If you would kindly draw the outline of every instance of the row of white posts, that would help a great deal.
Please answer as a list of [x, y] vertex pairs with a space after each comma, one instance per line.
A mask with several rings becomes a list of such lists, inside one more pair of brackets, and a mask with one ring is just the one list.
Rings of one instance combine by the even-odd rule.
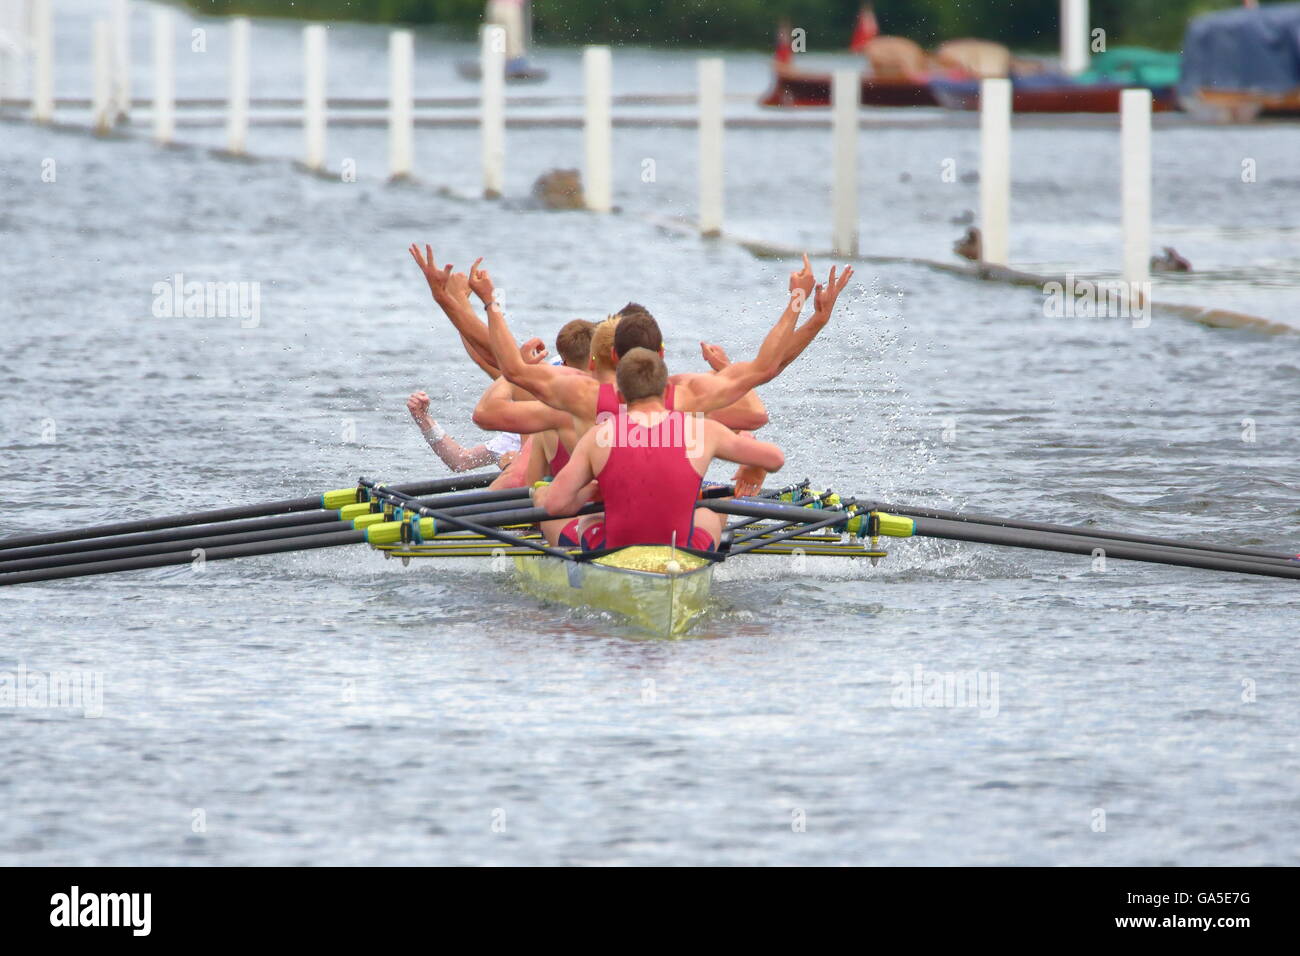
[[[1011, 86], [1007, 79], [982, 80], [980, 130], [981, 156], [980, 209], [983, 261], [996, 265], [1007, 265], [1010, 220]], [[1150, 142], [1151, 94], [1146, 90], [1127, 90], [1122, 95], [1122, 190], [1125, 280], [1135, 283], [1148, 280], [1151, 192]], [[839, 69], [832, 78], [833, 187], [833, 252], [849, 257], [858, 254], [858, 212], [859, 72]], [[604, 213], [612, 209], [612, 67], [609, 47], [593, 46], [584, 50], [585, 111], [584, 190], [588, 209]], [[708, 236], [721, 233], [724, 207], [724, 65], [722, 59], [703, 59], [698, 64], [699, 229]], [[505, 31], [499, 26], [484, 26], [481, 35], [480, 123], [484, 195], [498, 198], [504, 190], [505, 148]], [[113, 66], [125, 63], [125, 0], [115, 0], [115, 22], [98, 21], [94, 26], [92, 120], [97, 131], [107, 132], [129, 102], [129, 79]], [[390, 176], [403, 179], [412, 173], [414, 120], [413, 39], [409, 31], [395, 31], [390, 38], [389, 140]], [[311, 170], [324, 170], [326, 153], [326, 27], [315, 25], [304, 28], [304, 164]], [[173, 14], [165, 8], [154, 10], [154, 138], [165, 145], [175, 136]], [[249, 21], [231, 20], [227, 151], [241, 155], [246, 149], [249, 118]], [[49, 0], [36, 0], [34, 119], [52, 120], [52, 41], [49, 22]]]
[[[1150, 89], [1128, 89], [1121, 92], [1121, 190], [1124, 282], [1145, 284], [1150, 278], [1149, 266], [1151, 226], [1151, 131], [1152, 95]], [[1010, 222], [1012, 86], [1008, 79], [987, 79], [980, 82], [980, 225], [983, 261], [994, 265], [1007, 266]]]

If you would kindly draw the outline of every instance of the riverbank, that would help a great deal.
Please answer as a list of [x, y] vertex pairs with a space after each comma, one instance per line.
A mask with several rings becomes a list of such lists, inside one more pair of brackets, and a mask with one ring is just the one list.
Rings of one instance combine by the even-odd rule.
[[[595, 5], [586, 0], [550, 0], [533, 5], [534, 27], [538, 40], [547, 43], [605, 43], [763, 49], [771, 46], [776, 22], [783, 16], [806, 31], [809, 52], [832, 52], [848, 47], [857, 8], [856, 0], [711, 0], [707, 3], [671, 3], [658, 0], [611, 0]], [[1057, 4], [971, 3], [959, 6], [947, 0], [914, 0], [906, 5], [881, 4], [877, 12], [883, 32], [910, 37], [927, 46], [955, 37], [976, 36], [994, 39], [1018, 50], [1055, 50], [1058, 41]], [[440, 25], [469, 33], [482, 21], [483, 0], [379, 0], [370, 4], [347, 0], [299, 0], [289, 5], [280, 0], [185, 0], [192, 9], [205, 14]], [[1228, 0], [1131, 0], [1125, 4], [1094, 2], [1094, 26], [1105, 30], [1108, 45], [1133, 44], [1178, 50], [1186, 20], [1201, 9], [1235, 5]]]

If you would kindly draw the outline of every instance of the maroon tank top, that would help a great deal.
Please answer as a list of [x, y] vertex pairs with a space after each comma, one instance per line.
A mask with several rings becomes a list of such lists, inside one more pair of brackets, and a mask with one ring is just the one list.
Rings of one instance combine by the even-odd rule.
[[[599, 387], [596, 415], [597, 423], [606, 420], [600, 417], [606, 414], [611, 417], [617, 416], [621, 407], [625, 402], [613, 383], [601, 383]], [[666, 387], [663, 398], [665, 409], [669, 411], [674, 411], [675, 384], [669, 382]]]
[[675, 534], [677, 546], [691, 547], [694, 515], [702, 479], [687, 456], [684, 437], [684, 414], [671, 411], [659, 424], [649, 427], [638, 424], [624, 413], [615, 419], [615, 440], [605, 465], [597, 477], [604, 502], [604, 547], [613, 548], [637, 544], [673, 544]]

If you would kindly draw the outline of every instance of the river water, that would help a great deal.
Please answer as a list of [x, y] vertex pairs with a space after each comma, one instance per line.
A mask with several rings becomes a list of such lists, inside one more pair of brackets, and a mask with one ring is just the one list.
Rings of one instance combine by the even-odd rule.
[[[997, 549], [920, 540], [896, 541], [881, 566], [762, 558], [721, 568], [712, 612], [688, 641], [646, 641], [606, 616], [540, 604], [488, 567], [386, 562], [373, 553], [335, 550], [0, 589], [0, 675], [98, 674], [102, 707], [0, 706], [0, 864], [1300, 864], [1298, 590], [1288, 581]], [[701, 241], [655, 222], [694, 214], [694, 134], [681, 128], [620, 128], [615, 135], [617, 216], [538, 212], [522, 201], [541, 170], [582, 163], [579, 129], [511, 129], [505, 202], [475, 200], [478, 143], [473, 129], [421, 129], [417, 184], [384, 184], [382, 128], [331, 129], [329, 168], [356, 160], [357, 182], [304, 175], [292, 166], [302, 137], [290, 126], [254, 126], [248, 162], [215, 157], [220, 128], [182, 125], [179, 148], [158, 150], [140, 127], [110, 141], [14, 121], [0, 125], [0, 315], [0, 535], [311, 494], [367, 476], [397, 481], [444, 475], [402, 407], [407, 392], [424, 387], [451, 434], [473, 441], [470, 410], [484, 383], [432, 307], [405, 245], [424, 240], [460, 267], [485, 254], [518, 332], [549, 337], [569, 317], [596, 318], [635, 298], [661, 318], [672, 368], [698, 368], [701, 338], [746, 356], [779, 313], [789, 261], [757, 260], [734, 243]], [[962, 279], [915, 265], [862, 265], [829, 331], [764, 394], [790, 478], [874, 498], [1280, 549], [1300, 547], [1300, 337], [1206, 328], [1159, 312], [1145, 328], [1119, 318], [1045, 318], [1041, 293]], [[1157, 286], [1156, 299], [1218, 305], [1294, 322], [1300, 181], [1285, 169], [1293, 127], [1200, 128], [1183, 122], [1156, 129], [1156, 233], [1203, 270]], [[1104, 272], [1118, 260], [1117, 131], [1104, 125], [1062, 124], [1017, 133], [1014, 264]], [[937, 181], [941, 159], [977, 160], [978, 131], [932, 113], [863, 131], [863, 251], [943, 259], [979, 186]], [[829, 225], [827, 132], [755, 128], [728, 132], [728, 229], [823, 250]], [[158, 317], [154, 286], [174, 277], [259, 283], [258, 319]], [[383, 30], [331, 29], [331, 94], [383, 95]], [[621, 92], [690, 91], [694, 54], [616, 50], [615, 79]], [[297, 94], [296, 25], [255, 24], [255, 94]], [[88, 19], [99, 3], [60, 3], [60, 96], [86, 92]], [[177, 50], [180, 94], [223, 96], [222, 24], [177, 19], [209, 30], [207, 55]], [[473, 48], [429, 34], [420, 36], [422, 94], [471, 95], [449, 65]], [[976, 671], [980, 706], [929, 706], [909, 688]], [[766, 75], [763, 57], [728, 55], [731, 92], [758, 95]], [[580, 91], [576, 50], [549, 50], [550, 92]], [[1241, 158], [1257, 159], [1258, 182], [1240, 183]], [[137, 50], [147, 51], [148, 17], [138, 15]]]

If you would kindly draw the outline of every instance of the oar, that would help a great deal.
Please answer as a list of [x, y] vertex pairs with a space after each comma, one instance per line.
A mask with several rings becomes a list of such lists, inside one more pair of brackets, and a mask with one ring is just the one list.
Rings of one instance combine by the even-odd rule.
[[1286, 559], [1251, 557], [1218, 553], [1214, 549], [1184, 546], [1134, 544], [1117, 539], [1027, 530], [1001, 526], [965, 523], [941, 519], [915, 518], [915, 535], [1021, 548], [1087, 555], [1100, 551], [1110, 558], [1294, 579], [1300, 580], [1300, 562]]
[[[16, 536], [0, 539], [0, 550], [5, 550], [111, 536], [309, 511], [336, 509], [356, 502], [356, 487], [351, 487], [302, 498], [149, 519], [145, 519], [95, 526]], [[394, 486], [395, 490], [414, 495], [428, 495], [457, 490], [482, 488], [499, 476], [499, 472], [462, 476]]]
[[[317, 511], [155, 531], [57, 543], [0, 551], [0, 573], [91, 560], [175, 551], [185, 547], [204, 547], [236, 544], [279, 537], [282, 529], [297, 528], [296, 534], [331, 533], [342, 529], [341, 522], [353, 527], [362, 527], [379, 519], [374, 517], [371, 503], [361, 502], [330, 511]], [[419, 498], [422, 504], [467, 505], [500, 510], [506, 502], [527, 500], [527, 490], [516, 488], [481, 491], [453, 492]], [[106, 552], [99, 557], [85, 557], [95, 551]], [[33, 559], [43, 559], [38, 563], [26, 563]], [[219, 536], [230, 540], [217, 542]]]
[[490, 526], [481, 524], [440, 511], [422, 506], [413, 497], [368, 481], [364, 477], [359, 480], [359, 486], [367, 489], [376, 499], [399, 505], [405, 510], [411, 511], [423, 518], [431, 518], [435, 523], [443, 523], [468, 531], [474, 532], [512, 546], [521, 545], [551, 556], [571, 560], [572, 556], [566, 550], [539, 543], [530, 539], [523, 539]]
[[1153, 545], [1209, 551], [1246, 557], [1256, 557], [1292, 560], [1300, 556], [1263, 550], [1129, 533], [976, 514], [966, 514], [924, 507], [875, 503], [862, 506], [870, 510], [916, 517], [1033, 531]]

